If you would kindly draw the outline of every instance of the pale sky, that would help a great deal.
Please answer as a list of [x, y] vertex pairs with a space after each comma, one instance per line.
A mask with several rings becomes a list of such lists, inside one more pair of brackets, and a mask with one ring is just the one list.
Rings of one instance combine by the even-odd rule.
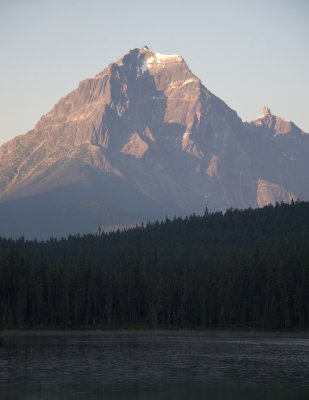
[[220, 0], [190, 0], [185, 2], [162, 0], [143, 1], [137, 0], [118, 1], [94, 0], [0, 0], [0, 144], [33, 128], [41, 116], [49, 111], [59, 99], [78, 86], [79, 81], [93, 76], [133, 48], [148, 45], [151, 50], [165, 54], [181, 54], [191, 69], [209, 90], [226, 102], [244, 121], [254, 119], [259, 116], [263, 106], [269, 107], [273, 113], [294, 122], [309, 133], [309, 1], [305, 0]]

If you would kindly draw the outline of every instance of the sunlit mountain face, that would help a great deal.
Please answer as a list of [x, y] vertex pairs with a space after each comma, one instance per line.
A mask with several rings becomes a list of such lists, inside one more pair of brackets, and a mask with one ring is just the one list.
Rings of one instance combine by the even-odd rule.
[[179, 55], [165, 55], [153, 52], [147, 46], [132, 50], [92, 78], [82, 81], [76, 89], [61, 99], [50, 112], [43, 116], [31, 131], [0, 146], [0, 235], [7, 236], [46, 237], [96, 231], [99, 225], [104, 229], [126, 226], [144, 221], [194, 213], [203, 213], [206, 207], [210, 210], [224, 210], [231, 207], [236, 208], [254, 207], [300, 199], [309, 200], [309, 136], [293, 123], [271, 114], [269, 108], [264, 108], [260, 117], [249, 123], [243, 123], [234, 111], [207, 89]]

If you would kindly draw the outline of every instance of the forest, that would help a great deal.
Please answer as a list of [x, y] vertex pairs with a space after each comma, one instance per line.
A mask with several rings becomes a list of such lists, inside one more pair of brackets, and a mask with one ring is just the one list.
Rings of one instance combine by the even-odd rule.
[[105, 233], [100, 230], [96, 234], [74, 235], [60, 239], [51, 238], [46, 241], [0, 238], [0, 329], [59, 328], [113, 328], [134, 327], [149, 328], [252, 329], [309, 329], [309, 202], [296, 202], [289, 205], [279, 204], [258, 209], [234, 210], [210, 213], [206, 210], [203, 216], [195, 215], [150, 223], [123, 231]]

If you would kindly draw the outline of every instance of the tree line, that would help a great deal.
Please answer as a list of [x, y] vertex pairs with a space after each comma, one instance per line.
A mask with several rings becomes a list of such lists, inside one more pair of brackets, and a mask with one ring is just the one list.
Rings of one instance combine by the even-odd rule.
[[90, 327], [121, 327], [125, 326], [217, 328], [309, 329], [309, 202], [298, 202], [290, 205], [284, 204], [244, 210], [230, 209], [224, 212], [207, 213], [202, 216], [193, 215], [188, 217], [151, 223], [121, 232], [69, 236], [61, 239], [51, 238], [47, 241], [0, 238], [0, 328], [60, 327], [67, 328]]

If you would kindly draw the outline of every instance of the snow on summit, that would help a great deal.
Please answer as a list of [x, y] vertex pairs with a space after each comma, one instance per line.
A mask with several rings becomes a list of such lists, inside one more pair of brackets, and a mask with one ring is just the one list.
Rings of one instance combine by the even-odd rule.
[[149, 57], [147, 61], [149, 63], [147, 64], [162, 63], [179, 62], [183, 61], [183, 58], [181, 56], [177, 55], [167, 55], [159, 53], [153, 53], [153, 56]]
[[[143, 74], [148, 70], [150, 70], [155, 67], [160, 66], [164, 68], [167, 64], [181, 63], [185, 61], [182, 56], [175, 54], [164, 54], [156, 52], [151, 51], [147, 45], [143, 47], [138, 49], [131, 50], [129, 53], [137, 52], [138, 68], [137, 72], [139, 77]], [[121, 60], [117, 65], [121, 65], [123, 61]]]

